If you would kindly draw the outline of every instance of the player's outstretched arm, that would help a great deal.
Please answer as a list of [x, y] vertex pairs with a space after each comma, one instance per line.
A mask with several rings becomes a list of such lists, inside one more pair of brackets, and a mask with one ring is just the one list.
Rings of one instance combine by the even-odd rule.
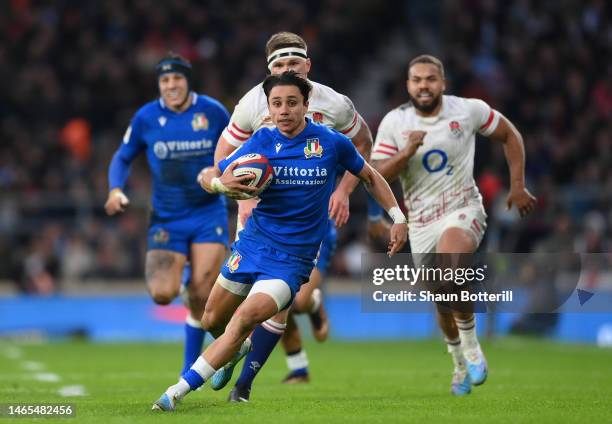
[[375, 199], [387, 212], [393, 221], [390, 231], [390, 238], [388, 254], [391, 256], [398, 252], [403, 246], [407, 239], [407, 226], [406, 219], [399, 206], [391, 189], [385, 180], [376, 170], [366, 163], [359, 174], [359, 178], [364, 182], [365, 186]]
[[489, 136], [492, 140], [498, 141], [503, 144], [504, 153], [509, 167], [511, 184], [510, 191], [506, 200], [508, 210], [514, 205], [519, 212], [521, 217], [523, 217], [530, 213], [535, 209], [536, 199], [525, 187], [525, 176], [524, 172], [525, 164], [525, 156], [523, 140], [521, 135], [514, 125], [505, 117], [501, 115], [499, 123], [496, 128]]
[[[337, 227], [344, 225], [349, 220], [349, 197], [359, 183], [359, 178], [348, 172], [346, 172], [342, 178], [330, 199], [329, 206], [329, 217], [334, 220]], [[367, 125], [361, 116], [359, 116], [361, 126], [358, 132], [351, 140], [359, 153], [367, 160], [369, 160], [373, 142], [372, 135]]]
[[389, 182], [393, 182], [406, 167], [408, 161], [415, 153], [420, 146], [424, 144], [424, 138], [427, 133], [423, 131], [408, 131], [403, 134], [407, 141], [406, 146], [392, 157], [387, 159], [372, 161], [372, 166]]

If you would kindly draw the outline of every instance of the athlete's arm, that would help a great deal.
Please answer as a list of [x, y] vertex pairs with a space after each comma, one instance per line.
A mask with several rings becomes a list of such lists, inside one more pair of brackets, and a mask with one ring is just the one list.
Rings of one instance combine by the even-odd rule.
[[521, 135], [514, 125], [504, 116], [500, 116], [499, 122], [496, 128], [489, 136], [492, 140], [501, 142], [503, 144], [504, 154], [509, 167], [511, 185], [509, 193], [506, 200], [508, 210], [514, 205], [517, 209], [522, 217], [530, 213], [534, 210], [536, 203], [536, 198], [525, 188], [525, 176], [524, 172], [525, 164], [525, 156], [523, 140]]
[[376, 160], [372, 161], [372, 166], [389, 182], [393, 182], [406, 167], [408, 161], [415, 153], [419, 146], [423, 145], [426, 132], [420, 131], [411, 131], [404, 134], [407, 139], [407, 143], [405, 147], [390, 158], [381, 160]]
[[363, 181], [366, 188], [372, 195], [377, 202], [388, 212], [394, 223], [390, 230], [390, 237], [388, 254], [391, 256], [399, 251], [405, 243], [407, 238], [407, 228], [406, 219], [404, 215], [401, 211], [392, 191], [385, 179], [373, 168], [366, 162], [358, 176]]
[[108, 177], [110, 190], [104, 206], [107, 215], [112, 216], [120, 212], [124, 212], [125, 208], [129, 203], [129, 199], [123, 192], [123, 188], [129, 175], [131, 161], [129, 157], [125, 157], [119, 149], [114, 155], [110, 163]]
[[133, 119], [125, 133], [120, 146], [114, 154], [108, 169], [108, 177], [109, 193], [104, 206], [107, 214], [111, 216], [124, 211], [129, 202], [128, 197], [123, 193], [123, 189], [129, 176], [131, 163], [134, 159], [146, 146], [142, 141], [141, 136], [141, 117], [137, 114]]
[[[329, 208], [329, 217], [334, 220], [337, 227], [344, 225], [348, 221], [349, 215], [349, 197], [356, 187], [359, 182], [359, 178], [348, 172], [346, 172], [336, 188], [330, 199]], [[355, 136], [351, 140], [364, 159], [369, 160], [373, 142], [372, 135], [367, 125], [361, 116], [358, 115], [361, 127]]]

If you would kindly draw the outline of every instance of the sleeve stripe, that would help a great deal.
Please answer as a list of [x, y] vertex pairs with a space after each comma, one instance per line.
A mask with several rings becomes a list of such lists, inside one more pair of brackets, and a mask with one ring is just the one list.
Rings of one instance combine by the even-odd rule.
[[240, 133], [249, 136], [254, 132], [252, 131], [245, 131], [243, 130], [239, 127], [233, 122], [231, 124], [234, 129]]
[[249, 136], [242, 136], [238, 135], [231, 130], [233, 129], [228, 129], [228, 131], [232, 136], [238, 140], [243, 141], [245, 141], [249, 139]]
[[481, 131], [487, 128], [493, 121], [494, 117], [494, 112], [492, 108], [489, 115], [489, 116], [487, 120], [484, 125], [481, 126], [479, 130], [481, 130]]
[[350, 127], [348, 129], [340, 131], [344, 134], [350, 133], [356, 125], [357, 123], [358, 118], [358, 114], [356, 112], [355, 115]]
[[379, 145], [385, 148], [396, 151], [399, 151], [399, 149], [395, 146], [387, 144], [381, 142]]
[[379, 153], [390, 156], [393, 156], [397, 153], [395, 152], [391, 152], [378, 148], [374, 150], [373, 153]]

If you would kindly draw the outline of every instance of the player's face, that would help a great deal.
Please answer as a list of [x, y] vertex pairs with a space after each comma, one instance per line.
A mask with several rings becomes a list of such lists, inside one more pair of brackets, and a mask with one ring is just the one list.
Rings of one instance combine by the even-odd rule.
[[411, 100], [416, 109], [424, 114], [434, 114], [438, 112], [440, 104], [441, 97], [445, 89], [445, 81], [439, 69], [434, 64], [417, 63], [410, 68], [407, 84], [408, 93]]
[[279, 75], [287, 71], [293, 71], [299, 74], [301, 77], [306, 78], [311, 66], [310, 59], [306, 59], [293, 57], [289, 57], [284, 59], [280, 59], [274, 62], [271, 69], [271, 75]]
[[172, 110], [179, 111], [184, 110], [186, 103], [188, 106], [188, 96], [189, 92], [187, 79], [180, 73], [171, 72], [161, 75], [158, 81], [160, 93], [165, 105]]
[[271, 118], [276, 127], [286, 136], [291, 137], [299, 134], [306, 125], [305, 116], [308, 108], [308, 104], [305, 100], [297, 86], [289, 85], [280, 85], [272, 88], [269, 96], [268, 105]]

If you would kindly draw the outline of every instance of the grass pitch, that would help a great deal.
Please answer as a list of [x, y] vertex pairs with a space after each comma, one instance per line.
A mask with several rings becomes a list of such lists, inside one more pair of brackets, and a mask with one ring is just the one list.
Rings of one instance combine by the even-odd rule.
[[[279, 383], [286, 373], [283, 355], [277, 349], [257, 379], [248, 404], [228, 404], [226, 400], [230, 385], [222, 391], [214, 392], [209, 387], [188, 395], [175, 413], [159, 413], [150, 410], [152, 404], [167, 386], [176, 382], [182, 347], [177, 344], [95, 344], [84, 342], [62, 342], [46, 344], [12, 344], [0, 341], [0, 403], [73, 403], [76, 408], [76, 418], [44, 418], [35, 422], [126, 423], [163, 423], [323, 422], [508, 423], [612, 422], [612, 351], [589, 346], [563, 345], [546, 341], [515, 339], [501, 339], [483, 344], [490, 366], [489, 380], [466, 397], [455, 398], [449, 394], [451, 361], [441, 341], [371, 342], [364, 343], [334, 342], [306, 345], [311, 364], [312, 383], [304, 385], [285, 386]], [[58, 393], [62, 389], [75, 395], [82, 389], [85, 395], [64, 397]], [[17, 422], [34, 422], [28, 418], [20, 418]]]

